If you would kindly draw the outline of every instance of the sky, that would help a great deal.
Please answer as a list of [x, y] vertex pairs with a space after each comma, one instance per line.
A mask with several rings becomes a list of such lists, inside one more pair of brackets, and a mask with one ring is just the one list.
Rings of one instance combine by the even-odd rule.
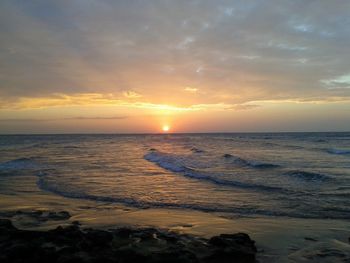
[[254, 0], [231, 1], [217, 0], [160, 0], [156, 1], [128, 0], [66, 0], [58, 1], [36, 0], [0, 0], [0, 133], [153, 133], [162, 132], [162, 127], [168, 125], [170, 132], [263, 132], [296, 131], [350, 131], [350, 0]]

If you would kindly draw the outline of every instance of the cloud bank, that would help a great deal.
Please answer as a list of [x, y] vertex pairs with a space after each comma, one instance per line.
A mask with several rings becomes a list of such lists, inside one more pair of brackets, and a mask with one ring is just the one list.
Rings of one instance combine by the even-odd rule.
[[56, 93], [65, 95], [98, 93], [105, 97], [109, 94], [122, 100], [132, 99], [147, 103], [158, 103], [189, 106], [199, 104], [238, 104], [262, 100], [332, 101], [349, 99], [350, 52], [348, 52], [350, 41], [350, 2], [341, 0], [329, 1], [276, 1], [121, 1], [101, 0], [47, 1], [41, 0], [33, 1], [5, 0], [0, 2], [0, 97], [4, 106], [23, 99], [54, 97]]

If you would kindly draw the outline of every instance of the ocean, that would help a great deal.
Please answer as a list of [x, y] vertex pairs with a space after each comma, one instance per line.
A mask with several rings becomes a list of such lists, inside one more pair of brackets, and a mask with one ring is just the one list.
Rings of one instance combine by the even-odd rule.
[[268, 133], [252, 134], [178, 134], [144, 135], [22, 135], [0, 136], [0, 175], [3, 181], [15, 177], [19, 180], [28, 175], [36, 176], [39, 189], [69, 198], [82, 199], [119, 203], [138, 208], [150, 207], [190, 209], [211, 212], [230, 214], [234, 216], [272, 216], [297, 218], [342, 219], [350, 219], [350, 133]]

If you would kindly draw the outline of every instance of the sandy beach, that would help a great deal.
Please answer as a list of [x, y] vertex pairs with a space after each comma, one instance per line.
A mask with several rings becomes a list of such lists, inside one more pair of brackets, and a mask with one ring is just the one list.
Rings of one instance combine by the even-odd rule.
[[348, 240], [350, 236], [350, 223], [343, 220], [305, 220], [286, 218], [270, 218], [238, 217], [234, 218], [220, 214], [215, 214], [181, 209], [140, 209], [103, 202], [98, 203], [86, 200], [69, 199], [46, 192], [35, 191], [36, 186], [33, 180], [33, 189], [28, 188], [29, 184], [26, 184], [26, 190], [32, 194], [25, 193], [17, 195], [0, 195], [0, 217], [10, 219], [15, 227], [19, 229], [35, 231], [46, 231], [55, 229], [59, 226], [67, 227], [79, 223], [80, 228], [90, 228], [104, 230], [121, 228], [138, 229], [155, 228], [167, 232], [179, 234], [188, 234], [194, 237], [205, 238], [209, 239], [214, 236], [222, 234], [247, 233], [255, 243], [257, 249], [256, 258], [259, 262], [344, 262], [349, 259], [350, 251], [350, 244]]

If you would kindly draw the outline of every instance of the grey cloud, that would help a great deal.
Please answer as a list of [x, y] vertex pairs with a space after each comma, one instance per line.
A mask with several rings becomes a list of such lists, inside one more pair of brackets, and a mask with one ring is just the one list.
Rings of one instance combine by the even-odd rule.
[[86, 120], [121, 120], [129, 118], [129, 116], [113, 116], [109, 117], [97, 116], [77, 116], [79, 117], [59, 118], [42, 119], [26, 118], [16, 118], [0, 119], [0, 122], [28, 122], [32, 123], [39, 122], [49, 122], [60, 121], [64, 120], [65, 121], [69, 120], [73, 121]]
[[64, 118], [64, 120], [120, 120], [129, 118], [129, 116], [118, 116], [104, 117], [100, 116], [92, 117], [94, 116], [87, 117], [82, 116], [78, 117], [74, 117], [68, 118]]
[[250, 104], [239, 104], [235, 105], [231, 106], [233, 107], [227, 108], [227, 109], [239, 111], [240, 110], [248, 110], [256, 108], [261, 107], [260, 105]]
[[[169, 1], [80, 1], [15, 1], [4, 0], [0, 4], [0, 97], [10, 99], [24, 96], [29, 97], [47, 96], [56, 93], [86, 93], [90, 92], [117, 93], [127, 90], [134, 90], [152, 103], [155, 95], [166, 98], [182, 96], [183, 87], [190, 86], [198, 87], [203, 93], [196, 94], [197, 103], [234, 103], [271, 99], [309, 99], [334, 97], [350, 97], [350, 89], [334, 91], [322, 85], [321, 80], [335, 78], [349, 73], [350, 57], [348, 50], [350, 43], [350, 2], [340, 0], [298, 1]], [[157, 83], [172, 83], [171, 87], [156, 89]]]

